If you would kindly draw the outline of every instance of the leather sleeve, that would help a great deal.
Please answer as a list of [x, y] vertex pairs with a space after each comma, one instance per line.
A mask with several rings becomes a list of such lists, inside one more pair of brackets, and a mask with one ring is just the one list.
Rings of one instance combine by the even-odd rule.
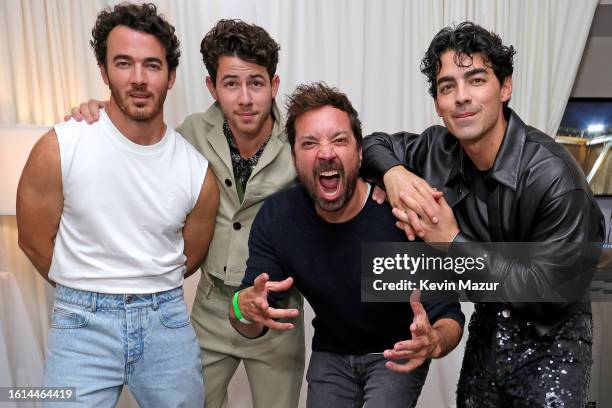
[[[584, 244], [601, 242], [603, 238], [602, 214], [585, 190], [577, 189], [555, 195], [553, 188], [538, 205], [530, 235], [531, 240], [529, 253], [522, 257], [507, 256], [499, 246], [495, 247], [495, 256], [489, 258], [488, 268], [478, 273], [489, 274], [489, 281], [500, 282], [501, 296], [518, 312], [536, 323], [536, 330], [542, 335], [554, 327], [565, 318], [567, 312], [574, 310], [588, 310], [588, 305], [578, 301], [580, 294], [584, 294], [583, 300], [588, 301], [588, 290], [599, 256], [600, 246]], [[461, 232], [453, 242], [462, 244], [451, 246], [451, 254], [474, 256], [481, 253], [485, 243], [479, 243]], [[487, 301], [472, 293], [470, 299], [476, 301]], [[543, 298], [550, 302], [542, 302]]]
[[401, 132], [393, 134], [388, 134], [380, 132], [376, 132], [364, 138], [363, 147], [363, 158], [361, 170], [361, 176], [375, 181], [382, 186], [382, 179], [385, 173], [391, 168], [399, 165], [403, 165], [413, 172], [418, 173], [419, 166], [426, 157], [427, 141], [427, 137], [407, 132]]

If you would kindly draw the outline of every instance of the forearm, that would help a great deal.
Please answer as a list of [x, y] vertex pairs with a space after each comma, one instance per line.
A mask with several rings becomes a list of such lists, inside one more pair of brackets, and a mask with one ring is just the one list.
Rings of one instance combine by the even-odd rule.
[[186, 265], [186, 271], [184, 275], [184, 279], [188, 277], [195, 273], [200, 267], [205, 259], [206, 253], [202, 254], [200, 256], [188, 255], [188, 251], [184, 251], [187, 258], [185, 265]]
[[48, 276], [51, 264], [54, 247], [54, 240], [29, 240], [20, 236], [18, 242], [19, 246], [30, 261], [42, 277], [52, 285], [55, 286], [54, 282], [50, 280]]
[[186, 257], [186, 268], [185, 277], [192, 275], [201, 266], [207, 255], [210, 243], [213, 237], [216, 217], [219, 205], [219, 193], [215, 177], [211, 168], [208, 167], [198, 199], [192, 211], [188, 216], [183, 228], [184, 250], [184, 254]]
[[457, 321], [449, 318], [444, 318], [435, 322], [432, 328], [438, 339], [438, 343], [432, 354], [432, 358], [439, 358], [443, 357], [453, 350], [458, 344], [461, 339], [463, 331], [461, 327]]

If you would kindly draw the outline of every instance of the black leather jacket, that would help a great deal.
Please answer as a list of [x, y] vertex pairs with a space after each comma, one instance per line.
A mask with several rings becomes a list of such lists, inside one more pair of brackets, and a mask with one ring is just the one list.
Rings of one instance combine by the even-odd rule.
[[[456, 139], [443, 126], [432, 126], [419, 135], [404, 132], [391, 135], [375, 133], [364, 139], [362, 174], [379, 181], [387, 170], [397, 165], [403, 165], [441, 191], [452, 208], [461, 231], [454, 242], [544, 242], [557, 243], [602, 242], [605, 228], [603, 215], [596, 202], [580, 167], [564, 148], [542, 132], [525, 124], [511, 109], [506, 108], [504, 112], [508, 125], [499, 151], [488, 177], [487, 183], [491, 189], [483, 216], [488, 222], [475, 223], [467, 216], [466, 201], [475, 199], [466, 169], [472, 163]], [[542, 335], [564, 322], [570, 314], [578, 310], [590, 311], [589, 303], [512, 303], [511, 307], [534, 324], [538, 333]], [[496, 271], [503, 271], [504, 285], [518, 291], [523, 290], [528, 285], [541, 285], [559, 277], [556, 267], [545, 262], [531, 265], [512, 263], [509, 259], [506, 265], [496, 265]]]

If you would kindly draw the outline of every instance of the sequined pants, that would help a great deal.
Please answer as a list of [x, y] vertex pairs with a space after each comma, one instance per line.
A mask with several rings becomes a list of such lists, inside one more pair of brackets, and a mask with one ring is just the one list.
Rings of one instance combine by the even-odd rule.
[[531, 323], [513, 314], [500, 303], [477, 304], [469, 326], [469, 334], [457, 391], [457, 408], [545, 407], [550, 408], [582, 408], [586, 405], [592, 358], [591, 354], [592, 340], [592, 319], [590, 313], [578, 312], [571, 316], [561, 327], [542, 337], [537, 335]]

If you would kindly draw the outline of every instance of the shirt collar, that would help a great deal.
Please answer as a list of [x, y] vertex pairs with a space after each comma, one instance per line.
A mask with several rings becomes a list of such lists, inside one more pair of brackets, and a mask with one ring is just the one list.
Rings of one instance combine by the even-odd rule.
[[[493, 165], [489, 177], [510, 188], [516, 190], [518, 182], [519, 167], [523, 153], [526, 137], [526, 126], [514, 111], [507, 107], [503, 110], [507, 121], [507, 125], [501, 145]], [[446, 185], [451, 185], [460, 179], [466, 181], [467, 168], [466, 164], [469, 159], [455, 138], [455, 150], [458, 158], [450, 168], [446, 180]]]

